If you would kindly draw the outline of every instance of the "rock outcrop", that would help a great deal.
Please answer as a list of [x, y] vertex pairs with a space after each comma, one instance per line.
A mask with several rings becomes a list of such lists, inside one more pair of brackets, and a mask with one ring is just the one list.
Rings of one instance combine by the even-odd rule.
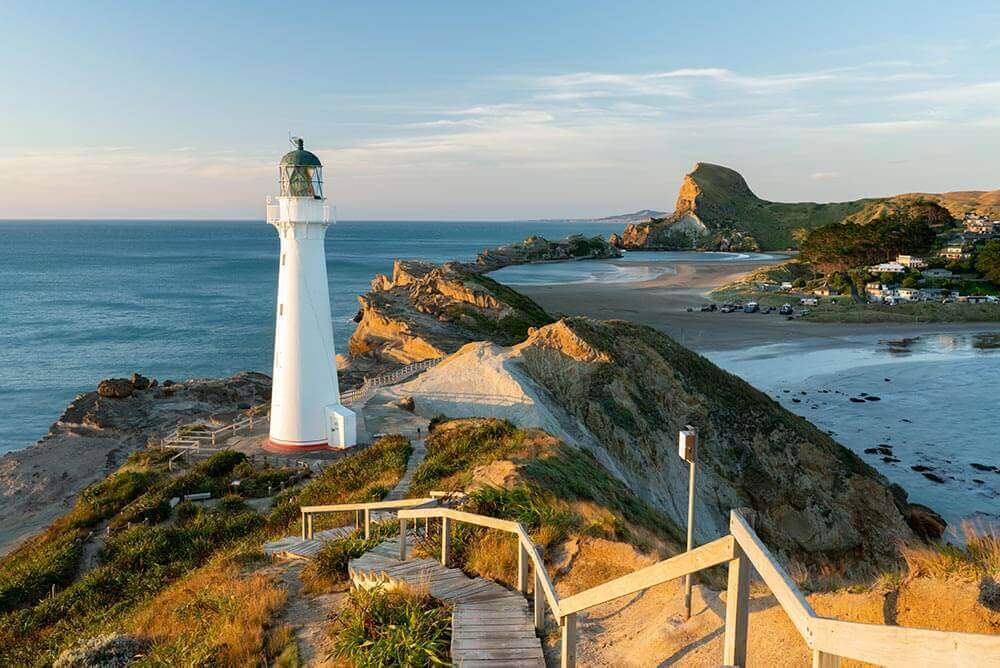
[[895, 210], [898, 206], [919, 201], [936, 202], [960, 218], [963, 213], [972, 212], [1000, 215], [1000, 191], [968, 191], [937, 194], [917, 193], [830, 203], [803, 202], [791, 203], [767, 201], [756, 196], [740, 173], [728, 167], [700, 162], [683, 178], [673, 215], [641, 223], [627, 225], [621, 235], [612, 235], [608, 241], [624, 250], [667, 250], [690, 249], [743, 251], [783, 249], [796, 246], [806, 231], [826, 225]]
[[551, 323], [551, 317], [531, 300], [462, 264], [448, 263], [440, 266], [421, 261], [396, 261], [391, 279], [381, 274], [373, 280], [371, 291], [358, 297], [361, 308], [356, 318], [358, 325], [349, 342], [350, 361], [348, 367], [362, 367], [368, 371], [379, 366], [385, 367], [439, 357], [453, 352], [469, 342], [484, 340], [509, 345], [524, 339], [529, 328]]
[[772, 550], [813, 566], [889, 559], [895, 554], [897, 542], [912, 537], [903, 513], [886, 479], [833, 439], [738, 378], [651, 328], [625, 322], [570, 318], [532, 331], [525, 341], [508, 348], [486, 343], [470, 344], [433, 369], [387, 393], [415, 397], [417, 412], [457, 417], [486, 416], [506, 418], [522, 427], [538, 427], [591, 453], [635, 493], [682, 525], [686, 522], [688, 467], [676, 454], [677, 432], [690, 424], [699, 431], [696, 537], [704, 542], [726, 533], [730, 509], [747, 505], [757, 512], [757, 529]]
[[579, 234], [570, 236], [565, 239], [552, 241], [540, 236], [530, 236], [520, 242], [483, 251], [476, 259], [476, 268], [482, 271], [492, 271], [506, 266], [539, 262], [549, 262], [591, 259], [604, 259], [621, 257], [621, 252], [601, 236], [588, 237]]
[[114, 392], [109, 394], [108, 381], [102, 381], [103, 392], [93, 391], [78, 395], [40, 441], [32, 446], [0, 457], [0, 554], [4, 553], [51, 522], [69, 508], [75, 495], [90, 483], [101, 479], [120, 464], [132, 452], [173, 429], [177, 424], [204, 421], [230, 422], [240, 410], [270, 399], [270, 377], [258, 373], [246, 372], [225, 379], [189, 381], [159, 385], [136, 374], [130, 379], [114, 379]]

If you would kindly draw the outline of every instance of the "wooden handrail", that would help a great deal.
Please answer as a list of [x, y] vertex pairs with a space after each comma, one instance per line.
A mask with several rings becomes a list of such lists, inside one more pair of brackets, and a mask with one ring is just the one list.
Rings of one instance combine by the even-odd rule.
[[400, 520], [436, 517], [445, 520], [452, 520], [513, 533], [518, 539], [519, 547], [525, 551], [535, 570], [536, 582], [541, 584], [545, 599], [555, 618], [561, 620], [564, 616], [560, 607], [559, 599], [536, 546], [531, 540], [523, 526], [517, 522], [446, 508], [434, 508], [401, 510], [398, 514]]
[[[442, 519], [443, 561], [447, 561], [449, 521], [457, 521], [509, 532], [517, 536], [520, 552], [530, 560], [535, 572], [535, 625], [541, 629], [542, 619], [539, 608], [545, 600], [562, 629], [562, 667], [575, 666], [577, 614], [587, 609], [677, 578], [728, 562], [730, 570], [723, 660], [728, 665], [744, 666], [746, 661], [749, 602], [749, 573], [752, 565], [813, 652], [813, 666], [836, 667], [841, 657], [887, 666], [931, 665], [936, 666], [1000, 665], [1000, 636], [856, 623], [818, 616], [788, 575], [741, 514], [733, 509], [730, 518], [730, 534], [704, 545], [561, 600], [556, 592], [537, 548], [522, 525], [516, 522], [443, 507], [418, 507], [438, 499], [431, 498], [361, 504], [303, 507], [303, 514], [314, 508], [321, 512], [358, 509], [399, 508], [401, 559], [405, 554], [406, 519], [433, 518]], [[519, 556], [518, 587], [526, 594], [526, 570]]]
[[709, 543], [626, 575], [586, 590], [562, 600], [559, 605], [561, 611], [564, 615], [578, 612], [651, 587], [730, 561], [734, 556], [734, 540], [732, 536], [726, 536]]
[[417, 498], [386, 501], [351, 503], [330, 505], [300, 506], [300, 511], [304, 514], [321, 514], [362, 510], [386, 510], [410, 508], [433, 502], [436, 503], [436, 498]]
[[815, 612], [779, 563], [770, 552], [740, 513], [734, 510], [730, 516], [730, 532], [744, 553], [785, 611], [800, 634], [809, 642], [811, 638], [809, 627], [809, 620], [816, 617]]

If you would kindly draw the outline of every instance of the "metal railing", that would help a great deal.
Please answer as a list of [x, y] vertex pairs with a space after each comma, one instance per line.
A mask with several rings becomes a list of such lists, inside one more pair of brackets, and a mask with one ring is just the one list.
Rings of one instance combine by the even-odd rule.
[[940, 631], [842, 621], [817, 615], [776, 559], [772, 555], [739, 511], [730, 512], [730, 534], [697, 548], [561, 600], [555, 592], [537, 548], [520, 523], [444, 508], [414, 508], [399, 511], [400, 533], [400, 560], [405, 560], [406, 524], [407, 519], [440, 518], [442, 523], [442, 564], [447, 566], [450, 541], [450, 522], [458, 521], [512, 533], [519, 539], [518, 590], [527, 595], [527, 563], [531, 562], [534, 572], [534, 624], [540, 631], [544, 625], [545, 602], [561, 627], [561, 665], [565, 668], [576, 664], [577, 615], [587, 609], [708, 568], [728, 563], [728, 572], [723, 665], [746, 666], [751, 564], [769, 588], [813, 653], [813, 667], [836, 668], [841, 657], [887, 666], [933, 665], [940, 666], [993, 665], [1000, 663], [1000, 636]]
[[346, 406], [366, 403], [375, 393], [380, 388], [397, 384], [421, 372], [434, 366], [444, 357], [425, 360], [409, 364], [382, 375], [366, 379], [362, 385], [354, 389], [341, 394], [341, 403]]

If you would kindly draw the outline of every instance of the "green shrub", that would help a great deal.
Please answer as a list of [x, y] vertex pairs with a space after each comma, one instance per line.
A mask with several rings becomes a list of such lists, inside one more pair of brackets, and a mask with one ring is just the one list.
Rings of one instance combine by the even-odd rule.
[[83, 531], [64, 531], [54, 538], [46, 537], [30, 542], [10, 555], [0, 567], [0, 613], [34, 603], [49, 593], [53, 584], [60, 588], [70, 582], [76, 573], [83, 548]]
[[410, 487], [409, 496], [418, 497], [438, 488], [442, 480], [457, 473], [470, 471], [474, 466], [501, 458], [521, 445], [520, 431], [507, 420], [485, 420], [461, 429], [436, 429], [427, 440], [427, 455], [425, 460], [415, 472]]
[[246, 455], [235, 451], [227, 450], [223, 450], [213, 455], [208, 459], [196, 465], [194, 470], [208, 476], [215, 478], [231, 473], [236, 466], [247, 460]]
[[418, 667], [437, 665], [450, 665], [451, 610], [427, 596], [405, 591], [388, 592], [377, 589], [370, 592], [362, 590], [352, 591], [342, 611], [338, 616], [334, 632], [334, 650], [330, 657], [351, 662], [357, 668], [372, 668], [385, 666]]
[[101, 481], [94, 483], [83, 490], [72, 512], [59, 523], [72, 528], [88, 527], [112, 516], [149, 489], [159, 476], [151, 471], [137, 471], [131, 470], [115, 473]]

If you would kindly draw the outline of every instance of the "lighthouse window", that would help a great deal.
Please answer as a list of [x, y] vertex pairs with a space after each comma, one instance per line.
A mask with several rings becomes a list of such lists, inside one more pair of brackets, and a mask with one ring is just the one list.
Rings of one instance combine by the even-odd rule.
[[283, 315], [283, 304], [279, 304], [279, 316]]
[[285, 253], [281, 254], [281, 265], [284, 266], [285, 264]]

